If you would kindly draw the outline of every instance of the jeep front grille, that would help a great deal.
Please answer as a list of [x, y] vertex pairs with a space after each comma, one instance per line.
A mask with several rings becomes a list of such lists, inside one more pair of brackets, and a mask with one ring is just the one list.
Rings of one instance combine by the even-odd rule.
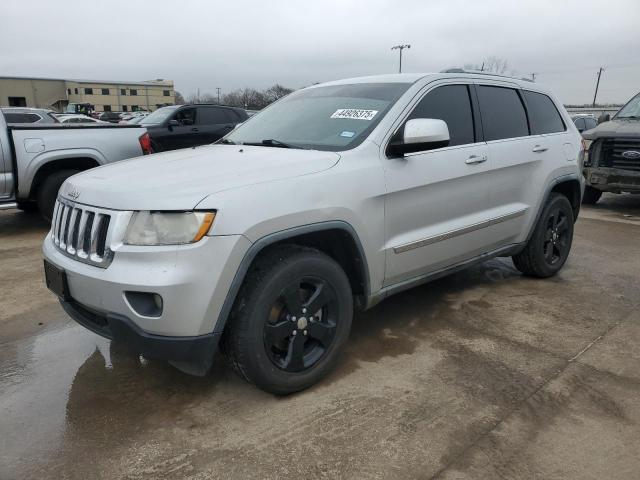
[[73, 203], [66, 200], [58, 199], [55, 205], [52, 222], [52, 240], [57, 248], [66, 255], [82, 262], [104, 268], [109, 265], [113, 257], [113, 253], [108, 244], [109, 231], [113, 212], [106, 210]]
[[626, 158], [623, 154], [630, 151], [640, 152], [640, 140], [629, 138], [616, 138], [612, 139], [604, 139], [602, 142], [600, 162], [598, 162], [599, 166], [640, 172], [640, 158]]

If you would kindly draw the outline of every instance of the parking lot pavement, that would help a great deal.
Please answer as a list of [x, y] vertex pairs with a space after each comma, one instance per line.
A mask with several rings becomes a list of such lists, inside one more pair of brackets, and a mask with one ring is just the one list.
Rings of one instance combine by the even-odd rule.
[[390, 298], [372, 310], [358, 315], [342, 364], [328, 379], [306, 392], [283, 398], [274, 397], [245, 384], [219, 363], [207, 378], [190, 378], [164, 364], [134, 357], [71, 322], [43, 285], [40, 247], [46, 228], [36, 217], [14, 212], [0, 212], [0, 479], [117, 478], [137, 479], [186, 478], [439, 478], [464, 479], [525, 478], [566, 479], [637, 478], [640, 470], [640, 264], [640, 196], [605, 196], [597, 207], [585, 208], [576, 227], [574, 246], [567, 265], [556, 279], [537, 280], [521, 277], [508, 259], [499, 259]]

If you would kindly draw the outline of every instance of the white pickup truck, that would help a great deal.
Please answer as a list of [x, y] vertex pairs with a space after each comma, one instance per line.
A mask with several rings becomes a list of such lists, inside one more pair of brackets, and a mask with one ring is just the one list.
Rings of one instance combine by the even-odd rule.
[[46, 219], [50, 220], [59, 188], [66, 179], [78, 172], [119, 160], [151, 153], [150, 140], [145, 128], [135, 125], [57, 125], [16, 124], [8, 126], [0, 112], [0, 209], [17, 208], [25, 210], [39, 210]]

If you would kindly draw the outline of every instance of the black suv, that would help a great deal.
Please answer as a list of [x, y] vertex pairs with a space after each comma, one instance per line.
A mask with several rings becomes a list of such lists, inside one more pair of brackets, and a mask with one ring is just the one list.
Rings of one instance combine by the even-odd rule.
[[236, 125], [245, 121], [248, 117], [247, 113], [242, 108], [206, 104], [208, 105], [183, 105], [162, 107], [143, 119], [139, 124], [145, 127], [151, 139], [154, 152], [171, 150], [196, 146], [215, 142], [233, 129]]

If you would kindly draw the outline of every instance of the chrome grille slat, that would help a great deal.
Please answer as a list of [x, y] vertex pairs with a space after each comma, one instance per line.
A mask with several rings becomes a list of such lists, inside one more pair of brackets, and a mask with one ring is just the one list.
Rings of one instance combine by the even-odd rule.
[[64, 254], [81, 262], [100, 267], [105, 268], [111, 263], [113, 252], [107, 242], [112, 224], [112, 219], [118, 212], [74, 203], [65, 199], [58, 198], [54, 209], [51, 236], [51, 240], [58, 250]]

